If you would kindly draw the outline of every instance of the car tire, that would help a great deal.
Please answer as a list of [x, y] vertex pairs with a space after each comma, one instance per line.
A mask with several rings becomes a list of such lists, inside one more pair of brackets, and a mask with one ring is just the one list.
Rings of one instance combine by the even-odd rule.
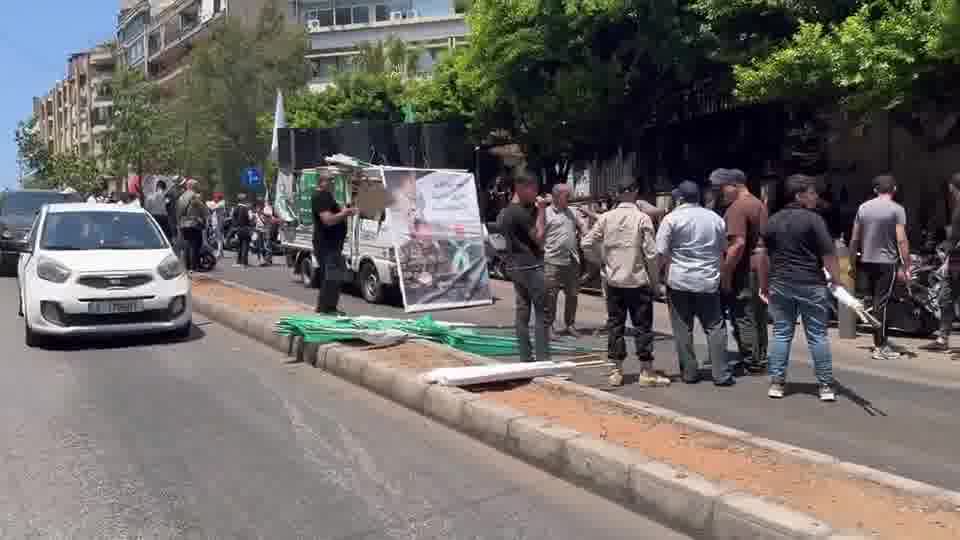
[[359, 274], [359, 281], [358, 283], [362, 297], [367, 302], [371, 304], [378, 304], [383, 302], [385, 295], [385, 288], [374, 265], [368, 262], [362, 264]]
[[305, 288], [315, 288], [315, 273], [312, 262], [312, 256], [308, 254], [303, 257], [300, 263], [300, 279]]
[[188, 321], [186, 324], [176, 329], [172, 332], [172, 336], [175, 340], [180, 341], [186, 340], [190, 337], [192, 330], [192, 321]]
[[27, 321], [24, 321], [25, 337], [25, 343], [28, 348], [37, 348], [44, 347], [48, 342], [46, 337], [33, 331]]
[[214, 270], [217, 264], [217, 259], [214, 254], [210, 252], [205, 251], [200, 254], [198, 265], [201, 272], [210, 272]]

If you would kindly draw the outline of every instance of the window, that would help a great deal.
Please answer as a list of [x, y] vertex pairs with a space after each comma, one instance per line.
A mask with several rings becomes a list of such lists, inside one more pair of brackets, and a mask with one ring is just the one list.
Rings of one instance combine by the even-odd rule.
[[152, 250], [163, 249], [168, 246], [161, 233], [144, 212], [63, 212], [46, 215], [41, 240], [41, 248], [47, 250], [81, 251], [86, 250]]
[[353, 8], [353, 24], [370, 23], [370, 12], [368, 6], [358, 6]]
[[317, 20], [321, 26], [332, 26], [334, 23], [334, 13], [332, 9], [314, 9], [306, 11], [305, 20], [308, 22], [313, 20]]
[[375, 20], [379, 22], [380, 21], [385, 21], [389, 20], [390, 16], [389, 15], [390, 11], [388, 6], [384, 5], [375, 5]]
[[351, 8], [347, 7], [348, 8], [337, 8], [336, 12], [335, 25], [345, 25], [352, 24], [352, 12]]
[[144, 45], [142, 40], [138, 40], [126, 49], [126, 60], [129, 65], [134, 65], [144, 58]]

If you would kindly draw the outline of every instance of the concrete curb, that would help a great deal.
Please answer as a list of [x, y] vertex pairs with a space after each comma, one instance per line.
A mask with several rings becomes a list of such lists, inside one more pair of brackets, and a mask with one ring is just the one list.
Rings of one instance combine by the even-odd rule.
[[[481, 400], [481, 396], [460, 389], [426, 384], [414, 372], [381, 364], [373, 353], [344, 346], [310, 347], [273, 333], [274, 323], [195, 296], [194, 309], [205, 316], [297, 359], [328, 371], [552, 473], [565, 478], [625, 506], [695, 537], [722, 540], [768, 539], [773, 540], [798, 539], [865, 540], [872, 537], [862, 532], [838, 531], [811, 516], [794, 511], [770, 500], [743, 493], [664, 463], [653, 461], [634, 451], [549, 422], [499, 404]], [[537, 384], [599, 399], [626, 410], [663, 419], [752, 445], [771, 449], [811, 463], [837, 465], [850, 475], [919, 496], [940, 499], [952, 509], [960, 500], [960, 494], [858, 465], [840, 463], [838, 459], [820, 453], [769, 440], [649, 404], [623, 398], [598, 390], [555, 379], [538, 379]], [[480, 363], [480, 358], [455, 352], [471, 363]]]

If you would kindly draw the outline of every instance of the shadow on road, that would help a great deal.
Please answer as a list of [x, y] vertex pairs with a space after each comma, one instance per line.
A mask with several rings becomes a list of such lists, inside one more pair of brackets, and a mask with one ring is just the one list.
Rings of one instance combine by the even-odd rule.
[[[868, 416], [877, 417], [886, 417], [889, 415], [885, 411], [876, 406], [869, 400], [860, 395], [853, 389], [844, 385], [839, 382], [835, 382], [834, 386], [836, 394], [840, 397], [845, 398], [857, 405], [861, 407]], [[795, 394], [802, 394], [817, 397], [819, 396], [819, 388], [817, 384], [813, 383], [792, 383], [787, 386], [787, 396]]]

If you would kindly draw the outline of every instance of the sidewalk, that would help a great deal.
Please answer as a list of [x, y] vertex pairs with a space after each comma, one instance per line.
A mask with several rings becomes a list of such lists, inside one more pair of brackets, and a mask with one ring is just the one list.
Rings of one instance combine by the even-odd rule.
[[[821, 404], [814, 396], [812, 370], [802, 334], [794, 344], [790, 373], [793, 393], [780, 402], [766, 398], [766, 377], [742, 378], [733, 388], [716, 388], [708, 382], [693, 386], [679, 384], [656, 389], [627, 386], [613, 393], [646, 401], [763, 436], [838, 456], [844, 459], [954, 489], [960, 489], [960, 439], [954, 435], [960, 430], [960, 416], [956, 412], [960, 382], [960, 363], [951, 361], [948, 355], [921, 352], [894, 362], [876, 362], [869, 357], [870, 336], [862, 336], [852, 341], [836, 339], [834, 331], [834, 360], [840, 400], [834, 404]], [[308, 304], [314, 303], [316, 292], [294, 284], [282, 267], [236, 271], [231, 268], [214, 275]], [[494, 282], [494, 291], [500, 299], [494, 306], [432, 314], [436, 319], [511, 327], [513, 316], [512, 288], [509, 283]], [[674, 375], [679, 373], [665, 305], [659, 304], [655, 311], [655, 329], [661, 334], [655, 342], [656, 367]], [[350, 313], [390, 317], [415, 317], [394, 306], [372, 306], [345, 294], [342, 307]], [[606, 317], [602, 298], [581, 295], [579, 313], [581, 327], [601, 327]], [[579, 370], [576, 381], [607, 390], [604, 368]], [[926, 340], [897, 339], [899, 344], [914, 349]], [[605, 336], [596, 336], [582, 341], [603, 348]], [[696, 338], [699, 358], [706, 358], [702, 333]], [[639, 368], [633, 360], [627, 360], [626, 369], [628, 376]]]

